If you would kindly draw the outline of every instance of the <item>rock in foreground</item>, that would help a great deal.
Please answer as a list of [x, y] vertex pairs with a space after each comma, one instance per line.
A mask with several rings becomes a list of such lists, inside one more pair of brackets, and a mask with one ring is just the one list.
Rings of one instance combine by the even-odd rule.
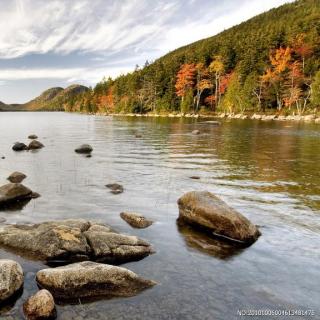
[[93, 148], [88, 144], [84, 144], [75, 149], [76, 154], [77, 153], [84, 154], [90, 154], [93, 150]]
[[52, 269], [44, 269], [39, 271], [36, 276], [37, 281], [40, 286], [50, 291], [55, 298], [63, 300], [94, 297], [128, 297], [133, 296], [145, 289], [153, 286], [157, 283], [153, 281], [141, 278], [136, 274], [129, 270], [124, 268], [92, 262], [82, 262]]
[[148, 219], [143, 216], [139, 214], [126, 212], [122, 212], [121, 214], [120, 212], [120, 217], [124, 220], [130, 225], [135, 228], [146, 228], [152, 225], [153, 221]]
[[0, 208], [4, 206], [9, 205], [13, 203], [33, 198], [33, 193], [30, 189], [19, 183], [10, 183], [0, 187]]
[[200, 192], [194, 191], [185, 194], [178, 200], [179, 210], [179, 217], [178, 221], [184, 223], [197, 227], [207, 231], [213, 235], [221, 237], [248, 245], [256, 241], [260, 234], [259, 229], [246, 218], [235, 210], [230, 207], [220, 199], [211, 193], [204, 191]]
[[23, 310], [27, 320], [32, 320], [47, 319], [51, 319], [55, 318], [56, 314], [55, 305], [53, 297], [51, 293], [47, 290], [44, 289], [39, 291], [34, 295], [29, 298], [23, 305]]
[[13, 145], [12, 149], [15, 151], [23, 151], [28, 149], [27, 145], [23, 143], [19, 142], [17, 142]]
[[43, 148], [45, 146], [42, 143], [37, 140], [32, 140], [29, 145], [28, 148], [30, 150], [34, 150]]
[[0, 232], [0, 245], [13, 250], [17, 251], [22, 255], [30, 256], [36, 259], [52, 263], [65, 263], [88, 260], [118, 264], [141, 259], [153, 253], [152, 248], [149, 243], [134, 236], [129, 236], [117, 233], [113, 231], [107, 226], [101, 225], [81, 219], [67, 220], [45, 222], [40, 224], [30, 225], [10, 225], [3, 228]]
[[6, 179], [13, 183], [20, 183], [27, 177], [24, 173], [18, 172], [14, 172]]
[[8, 299], [12, 296], [22, 287], [24, 279], [22, 267], [16, 262], [11, 260], [2, 259], [0, 262], [0, 302], [4, 301]]

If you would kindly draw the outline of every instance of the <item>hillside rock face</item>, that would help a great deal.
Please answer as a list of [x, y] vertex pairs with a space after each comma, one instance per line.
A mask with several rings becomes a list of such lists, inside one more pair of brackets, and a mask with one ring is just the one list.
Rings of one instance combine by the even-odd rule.
[[130, 261], [138, 260], [150, 255], [153, 251], [149, 243], [134, 236], [129, 236], [113, 232], [110, 227], [81, 219], [74, 220], [66, 220], [46, 222], [40, 224], [30, 225], [10, 225], [3, 228], [0, 232], [0, 245], [13, 250], [17, 251], [22, 255], [31, 256], [38, 260], [54, 263], [66, 263], [78, 261], [91, 260], [102, 262], [118, 264]]
[[11, 260], [4, 259], [0, 259], [0, 302], [4, 301], [8, 299], [13, 295], [22, 287], [24, 279], [22, 267], [16, 262]]
[[179, 217], [178, 221], [207, 231], [213, 235], [221, 237], [247, 245], [249, 245], [256, 241], [260, 234], [259, 229], [246, 218], [228, 205], [216, 196], [206, 191], [193, 191], [185, 194], [178, 200], [179, 210]]
[[45, 288], [51, 292], [56, 299], [70, 299], [107, 296], [110, 297], [128, 297], [133, 296], [143, 290], [153, 286], [156, 284], [154, 281], [143, 279], [136, 274], [129, 270], [124, 268], [108, 265], [92, 262], [82, 262], [51, 269], [44, 269], [39, 271], [36, 276], [36, 280], [41, 287]]

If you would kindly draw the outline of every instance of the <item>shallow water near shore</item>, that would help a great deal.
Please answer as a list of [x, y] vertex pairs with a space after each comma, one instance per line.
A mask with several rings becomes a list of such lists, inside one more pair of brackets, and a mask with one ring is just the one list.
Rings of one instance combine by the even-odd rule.
[[[139, 236], [147, 240], [154, 246], [156, 253], [140, 261], [122, 265], [144, 277], [157, 281], [158, 285], [134, 297], [57, 306], [58, 319], [211, 319], [231, 320], [240, 318], [236, 311], [245, 309], [304, 310], [312, 308], [320, 319], [320, 250], [320, 130], [317, 124], [283, 122], [261, 122], [249, 120], [222, 120], [220, 126], [200, 119], [138, 118], [91, 116], [63, 113], [0, 113], [0, 184], [6, 183], [6, 177], [14, 171], [21, 171], [29, 177], [22, 183], [41, 194], [40, 198], [32, 200], [23, 207], [0, 213], [0, 220], [5, 217], [7, 223], [34, 223], [50, 220], [72, 218], [83, 218], [108, 224], [120, 232]], [[177, 225], [178, 210], [176, 202], [181, 195], [190, 190], [207, 190], [217, 195], [260, 227], [262, 235], [255, 244], [245, 249], [235, 248]], [[25, 259], [0, 248], [0, 258], [11, 258], [21, 263], [25, 272], [25, 285], [21, 297], [10, 305], [0, 307], [0, 319], [23, 319], [22, 304], [28, 296], [36, 292], [35, 273], [45, 267], [42, 263]], [[140, 230], [132, 228], [118, 216], [121, 211], [135, 211], [157, 222], [150, 227]], [[37, 151], [15, 152], [10, 149], [15, 141], [27, 142], [30, 133], [36, 133], [46, 148]], [[83, 143], [90, 143], [94, 149], [91, 159], [75, 153], [74, 148]], [[104, 186], [109, 183], [121, 183], [125, 189], [122, 194], [114, 195]], [[200, 135], [191, 135], [192, 130], [200, 130]], [[200, 176], [198, 180], [190, 179], [191, 176]]]

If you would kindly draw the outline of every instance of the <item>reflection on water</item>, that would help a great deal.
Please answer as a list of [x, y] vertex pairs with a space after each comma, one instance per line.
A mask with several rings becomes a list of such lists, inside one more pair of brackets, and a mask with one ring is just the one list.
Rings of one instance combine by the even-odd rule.
[[186, 243], [186, 245], [192, 249], [198, 250], [208, 255], [221, 259], [227, 259], [232, 257], [238, 254], [240, 254], [243, 249], [235, 244], [231, 244], [225, 241], [212, 238], [207, 235], [181, 223], [177, 223], [178, 232], [179, 231], [183, 237]]
[[[124, 265], [135, 272], [160, 284], [133, 298], [103, 300], [85, 304], [58, 306], [58, 319], [206, 319], [237, 320], [237, 309], [315, 309], [320, 316], [319, 292], [320, 276], [319, 266], [320, 258], [320, 126], [315, 124], [268, 122], [238, 120], [226, 121], [218, 125], [192, 119], [145, 119], [100, 117], [59, 113], [0, 113], [0, 183], [5, 185], [7, 176], [14, 171], [24, 172], [29, 177], [22, 183], [41, 194], [41, 198], [33, 199], [23, 207], [8, 211], [0, 210], [0, 221], [5, 217], [7, 223], [33, 223], [47, 220], [79, 217], [108, 224], [118, 231], [147, 239], [156, 248], [156, 253], [138, 262], [128, 263]], [[184, 193], [193, 190], [207, 190], [217, 195], [256, 224], [261, 226], [262, 236], [250, 248], [240, 249], [211, 239], [187, 228], [177, 228], [176, 221], [178, 216], [177, 199]], [[25, 273], [24, 291], [12, 308], [1, 309], [1, 319], [22, 319], [21, 305], [36, 290], [35, 273], [45, 267], [42, 263], [26, 259], [1, 249], [0, 258], [16, 259], [23, 266]], [[130, 228], [118, 215], [124, 211], [135, 211], [157, 222], [150, 227], [142, 230]], [[10, 149], [15, 141], [26, 141], [29, 133], [36, 133], [45, 148], [36, 152], [15, 153]], [[90, 143], [94, 148], [91, 159], [75, 154], [73, 150], [82, 143]], [[104, 185], [117, 182], [125, 187], [123, 194], [113, 195]], [[190, 134], [194, 129], [201, 130], [199, 135]], [[201, 179], [189, 179], [194, 175]]]

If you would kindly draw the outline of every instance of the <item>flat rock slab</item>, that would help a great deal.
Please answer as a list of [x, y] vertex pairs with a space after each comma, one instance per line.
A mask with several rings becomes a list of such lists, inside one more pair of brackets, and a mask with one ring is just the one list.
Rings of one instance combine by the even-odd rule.
[[9, 204], [15, 203], [21, 201], [33, 198], [33, 194], [32, 190], [19, 183], [10, 183], [0, 187], [0, 208], [3, 207], [7, 206]]
[[126, 212], [122, 212], [121, 214], [120, 212], [120, 217], [130, 225], [135, 228], [146, 228], [153, 224], [153, 221], [146, 218], [142, 215], [136, 213]]
[[24, 314], [27, 320], [52, 319], [56, 317], [56, 312], [54, 299], [51, 293], [47, 289], [42, 289], [32, 296], [24, 303], [23, 308]]
[[178, 221], [181, 223], [185, 223], [204, 230], [215, 236], [217, 236], [240, 243], [245, 245], [249, 245], [256, 241], [260, 234], [259, 229], [241, 214], [229, 206], [223, 201], [214, 195], [206, 191], [193, 191], [185, 194], [178, 200], [179, 210], [179, 217]]
[[134, 236], [129, 236], [114, 232], [110, 227], [81, 219], [67, 220], [45, 222], [40, 224], [28, 225], [13, 225], [5, 226], [0, 232], [0, 245], [9, 249], [16, 251], [20, 254], [25, 256], [50, 263], [58, 263], [63, 264], [78, 261], [90, 260], [115, 264], [139, 260], [153, 253], [151, 245], [145, 241]]
[[27, 177], [24, 173], [18, 172], [17, 171], [10, 174], [10, 176], [6, 179], [13, 183], [20, 183]]
[[4, 259], [0, 259], [0, 303], [8, 299], [12, 296], [22, 287], [24, 279], [22, 267], [16, 262], [11, 260]]
[[86, 262], [76, 263], [61, 267], [50, 269], [44, 269], [37, 272], [36, 279], [40, 286], [48, 290], [59, 300], [71, 300], [79, 298], [100, 297], [128, 297], [133, 296], [145, 289], [152, 287], [156, 284], [154, 281], [144, 279], [127, 269], [110, 265], [102, 264], [88, 261]]

